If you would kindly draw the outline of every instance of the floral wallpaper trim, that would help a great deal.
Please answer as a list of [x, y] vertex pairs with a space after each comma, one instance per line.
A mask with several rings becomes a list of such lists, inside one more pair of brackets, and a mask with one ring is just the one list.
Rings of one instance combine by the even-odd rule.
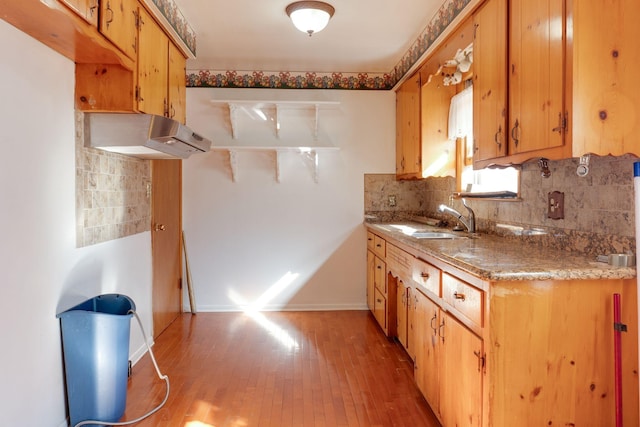
[[393, 87], [393, 79], [391, 74], [357, 73], [325, 73], [305, 72], [301, 73], [285, 72], [243, 71], [224, 71], [201, 70], [187, 73], [187, 87], [243, 88], [307, 89], [360, 89], [387, 90]]
[[[422, 33], [392, 71], [388, 73], [351, 73], [281, 72], [255, 71], [221, 70], [193, 70], [187, 72], [187, 87], [222, 88], [264, 88], [287, 89], [339, 89], [362, 90], [390, 90], [401, 79], [472, 0], [446, 0]], [[172, 0], [152, 0], [157, 2]]]
[[[175, 31], [177, 35], [184, 43], [194, 56], [196, 55], [196, 36], [194, 31], [173, 0], [150, 0], [155, 5], [157, 9], [167, 21]], [[147, 5], [150, 1], [146, 0]]]

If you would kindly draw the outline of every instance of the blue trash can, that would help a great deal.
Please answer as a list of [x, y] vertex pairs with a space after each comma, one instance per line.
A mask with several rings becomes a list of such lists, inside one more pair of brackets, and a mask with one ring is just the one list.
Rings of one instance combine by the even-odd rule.
[[57, 315], [61, 322], [63, 352], [70, 421], [72, 427], [79, 422], [89, 420], [108, 422], [117, 422], [123, 415], [125, 410], [129, 361], [129, 347], [131, 311], [135, 311], [135, 304], [128, 296], [117, 294], [105, 294], [90, 299], [72, 308]]

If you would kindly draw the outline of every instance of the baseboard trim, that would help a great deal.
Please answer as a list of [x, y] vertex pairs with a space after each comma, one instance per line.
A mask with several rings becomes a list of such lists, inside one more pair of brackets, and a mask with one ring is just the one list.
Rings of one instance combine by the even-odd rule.
[[[290, 305], [268, 305], [260, 309], [260, 311], [335, 311], [368, 310], [366, 304], [305, 304], [294, 304]], [[245, 308], [234, 305], [205, 305], [197, 307], [197, 312], [240, 312], [245, 311]], [[189, 307], [184, 307], [184, 312], [190, 312]]]

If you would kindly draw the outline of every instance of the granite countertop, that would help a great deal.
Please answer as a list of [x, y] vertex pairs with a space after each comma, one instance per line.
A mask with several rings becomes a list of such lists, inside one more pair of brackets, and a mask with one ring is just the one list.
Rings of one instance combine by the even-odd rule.
[[365, 222], [365, 226], [383, 237], [397, 241], [411, 248], [434, 257], [482, 279], [491, 281], [504, 280], [573, 280], [596, 279], [627, 279], [636, 277], [636, 267], [615, 267], [591, 258], [538, 246], [499, 236], [481, 233], [473, 235], [463, 232], [452, 232], [461, 238], [447, 239], [420, 239], [410, 236], [412, 230], [427, 231], [450, 231], [411, 221], [395, 221], [393, 222]]

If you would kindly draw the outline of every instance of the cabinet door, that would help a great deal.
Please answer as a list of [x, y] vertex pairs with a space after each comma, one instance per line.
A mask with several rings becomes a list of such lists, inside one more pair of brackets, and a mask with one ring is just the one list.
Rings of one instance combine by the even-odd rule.
[[448, 133], [451, 99], [456, 93], [456, 85], [444, 86], [442, 73], [431, 77], [430, 81], [424, 83], [421, 88], [421, 154], [420, 152], [422, 168], [425, 177], [431, 176], [435, 177], [456, 176], [456, 139], [451, 139]]
[[484, 357], [482, 340], [448, 314], [443, 314], [441, 321], [445, 324], [441, 329], [441, 374], [440, 383], [441, 387], [440, 408], [442, 423], [446, 426], [480, 426], [482, 421], [482, 380], [484, 365]]
[[137, 0], [102, 0], [100, 6], [100, 32], [104, 35], [115, 45], [131, 59], [136, 59], [136, 40], [137, 36], [136, 21], [138, 14], [138, 5]]
[[474, 105], [473, 110], [474, 117], [473, 126], [474, 161], [486, 160], [506, 156], [508, 139], [507, 120], [507, 0], [488, 0], [473, 16], [475, 31], [474, 35], [473, 90]]
[[636, 136], [640, 133], [640, 120], [638, 116], [640, 109], [640, 91], [637, 83], [640, 60], [638, 45], [640, 38], [640, 25], [637, 25], [637, 19], [640, 15], [640, 2], [636, 0], [620, 0], [615, 2], [590, 0], [590, 1], [571, 1], [572, 24], [572, 35], [568, 34], [571, 52], [572, 104], [572, 119], [569, 125], [572, 133], [573, 149], [573, 157], [578, 157], [587, 153], [619, 155], [630, 153], [640, 156], [640, 145]]
[[374, 303], [374, 309], [373, 314], [379, 324], [385, 333], [387, 335], [387, 310], [386, 299], [384, 295], [376, 288], [374, 291], [375, 298]]
[[439, 317], [439, 308], [435, 303], [417, 290], [413, 295], [414, 328], [414, 337], [413, 348], [415, 353], [414, 378], [423, 395], [436, 415], [440, 414], [440, 384], [439, 361], [440, 344], [438, 335]]
[[173, 43], [169, 43], [168, 58], [169, 73], [168, 90], [168, 96], [169, 102], [168, 113], [169, 117], [174, 119], [184, 124], [186, 121], [186, 59], [177, 47]]
[[386, 264], [383, 260], [376, 256], [375, 255], [375, 259], [374, 282], [375, 286], [386, 298], [387, 294], [386, 273]]
[[367, 250], [367, 278], [366, 276], [367, 284], [367, 305], [370, 311], [374, 311], [375, 287], [375, 255], [369, 250]]
[[97, 28], [98, 20], [98, 0], [61, 0], [61, 2], [65, 4], [91, 25]]
[[402, 344], [405, 349], [408, 349], [408, 305], [410, 289], [401, 279], [397, 279], [396, 320], [396, 328], [398, 341]]
[[155, 21], [144, 9], [140, 7], [139, 34], [138, 79], [138, 109], [142, 112], [159, 115], [166, 115], [168, 107], [167, 101], [168, 81], [168, 38], [161, 28]]
[[401, 85], [396, 94], [396, 175], [417, 178], [421, 178], [421, 132], [420, 73], [416, 73]]
[[564, 133], [563, 123], [565, 115], [564, 98], [564, 51], [565, 27], [564, 0], [510, 0], [510, 33], [509, 118], [509, 153], [513, 155], [530, 152], [564, 146]]

